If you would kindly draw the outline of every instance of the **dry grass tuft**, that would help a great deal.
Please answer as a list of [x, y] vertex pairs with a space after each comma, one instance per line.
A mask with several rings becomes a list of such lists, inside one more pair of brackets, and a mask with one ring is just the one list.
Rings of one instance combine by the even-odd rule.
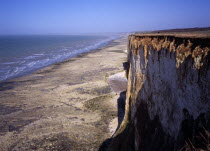
[[201, 132], [196, 138], [200, 145], [197, 145], [195, 144], [191, 141], [190, 140], [186, 141], [185, 146], [184, 146], [178, 151], [209, 151], [210, 149], [210, 133], [206, 130], [204, 128], [204, 133], [202, 134]]

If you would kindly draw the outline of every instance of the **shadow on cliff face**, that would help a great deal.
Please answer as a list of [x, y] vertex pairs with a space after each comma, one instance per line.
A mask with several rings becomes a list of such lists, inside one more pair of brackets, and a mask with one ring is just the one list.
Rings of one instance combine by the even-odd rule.
[[127, 125], [123, 132], [118, 135], [112, 139], [109, 145], [109, 151], [135, 151], [135, 137], [138, 141], [138, 146], [136, 143], [138, 150], [147, 151], [170, 151], [174, 150], [183, 151], [195, 151], [205, 149], [203, 150], [208, 150], [209, 140], [209, 133], [203, 128], [207, 128], [210, 126], [206, 122], [203, 113], [196, 119], [191, 116], [186, 109], [183, 109], [183, 113], [185, 117], [181, 124], [180, 129], [178, 136], [176, 140], [168, 134], [166, 134], [158, 116], [155, 116], [154, 119], [150, 119], [148, 112], [148, 108], [146, 103], [141, 102], [137, 108], [136, 117], [137, 124], [136, 125], [132, 122]]
[[[203, 113], [202, 113], [195, 119], [194, 120], [192, 114], [191, 116], [187, 109], [184, 108], [183, 110], [183, 114], [184, 118], [181, 124], [181, 128], [178, 134], [177, 141], [177, 143], [175, 143], [180, 145], [178, 146], [174, 146], [177, 147], [176, 150], [184, 151], [187, 150], [191, 151], [192, 150], [201, 150], [203, 149], [208, 150], [210, 146], [210, 140], [209, 142], [210, 137], [209, 132], [208, 133], [210, 126], [210, 121], [206, 120], [206, 117], [204, 116], [210, 116], [210, 115], [206, 115]], [[179, 147], [184, 146], [181, 148]], [[207, 128], [208, 130], [208, 131], [206, 130]], [[206, 113], [209, 114], [210, 114], [210, 113]]]
[[118, 125], [116, 131], [118, 129], [120, 125], [123, 120], [125, 113], [125, 107], [126, 95], [126, 91], [120, 93], [120, 97], [117, 99], [118, 111]]
[[[125, 105], [126, 95], [126, 91], [122, 92], [121, 91], [119, 98], [117, 99], [118, 115], [118, 125], [116, 131], [117, 131], [120, 125], [123, 120], [125, 112]], [[99, 149], [99, 151], [107, 151], [110, 144], [112, 140], [112, 138], [108, 138], [110, 139], [105, 140], [101, 145]]]

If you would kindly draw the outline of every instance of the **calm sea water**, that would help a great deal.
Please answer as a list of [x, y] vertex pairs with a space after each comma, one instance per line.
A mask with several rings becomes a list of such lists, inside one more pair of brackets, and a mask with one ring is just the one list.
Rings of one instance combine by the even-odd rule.
[[47, 66], [64, 60], [82, 53], [90, 51], [97, 48], [102, 47], [112, 40], [117, 38], [119, 36], [83, 36], [79, 35], [73, 36], [74, 35], [69, 36], [65, 36], [61, 35], [57, 36], [49, 35], [51, 36], [0, 36], [0, 81], [2, 81], [30, 73], [36, 70]]

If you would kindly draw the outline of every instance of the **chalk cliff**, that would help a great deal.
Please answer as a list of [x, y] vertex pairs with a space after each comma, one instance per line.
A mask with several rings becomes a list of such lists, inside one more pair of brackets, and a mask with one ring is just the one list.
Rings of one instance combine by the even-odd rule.
[[129, 66], [127, 70], [128, 82], [126, 97], [126, 109], [124, 119], [119, 128], [114, 135], [109, 150], [112, 151], [127, 151], [131, 150], [142, 151], [159, 151], [186, 150], [196, 148], [208, 149], [210, 126], [210, 42], [210, 38], [206, 37], [189, 35], [157, 34], [135, 34], [128, 37], [128, 60]]

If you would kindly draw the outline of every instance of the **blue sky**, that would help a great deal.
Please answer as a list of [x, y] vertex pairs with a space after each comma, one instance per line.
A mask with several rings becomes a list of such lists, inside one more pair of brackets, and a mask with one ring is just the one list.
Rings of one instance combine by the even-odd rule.
[[196, 27], [205, 27], [210, 26], [210, 0], [0, 0], [0, 34], [67, 34], [109, 32], [124, 32], [139, 31], [165, 29], [179, 28]]

